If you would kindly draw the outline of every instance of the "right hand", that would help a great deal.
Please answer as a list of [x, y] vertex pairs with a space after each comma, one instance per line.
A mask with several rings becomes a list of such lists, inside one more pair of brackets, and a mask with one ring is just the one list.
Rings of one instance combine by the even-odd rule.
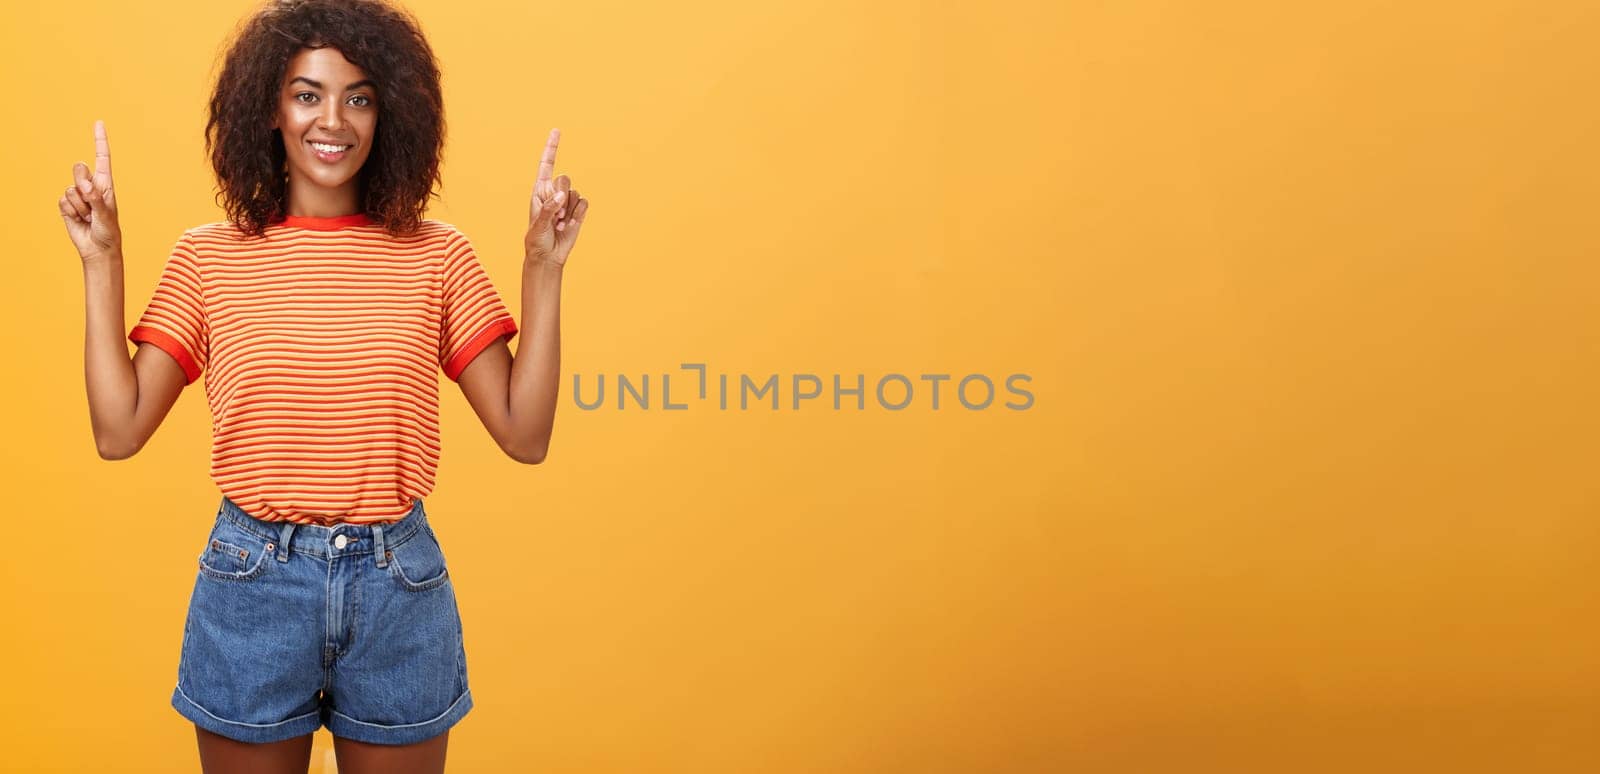
[[96, 153], [93, 173], [82, 161], [73, 166], [74, 185], [68, 188], [60, 200], [60, 210], [70, 238], [84, 261], [119, 255], [121, 251], [121, 235], [112, 181], [112, 172], [109, 146], [103, 121], [96, 121], [94, 127]]

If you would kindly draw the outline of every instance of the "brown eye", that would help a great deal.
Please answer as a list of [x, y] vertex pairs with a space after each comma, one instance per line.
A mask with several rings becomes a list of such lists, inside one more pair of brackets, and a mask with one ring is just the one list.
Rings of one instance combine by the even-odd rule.
[[370, 105], [370, 99], [364, 95], [355, 95], [348, 101], [358, 107], [365, 107]]
[[295, 95], [294, 99], [303, 103], [308, 101], [300, 98], [308, 97], [312, 100], [316, 99], [315, 95], [308, 92], [302, 92]]

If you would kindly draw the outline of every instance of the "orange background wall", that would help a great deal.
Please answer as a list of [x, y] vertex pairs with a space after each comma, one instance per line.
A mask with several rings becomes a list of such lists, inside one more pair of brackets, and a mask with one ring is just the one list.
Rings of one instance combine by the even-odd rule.
[[[564, 129], [559, 165], [595, 207], [565, 278], [562, 403], [548, 463], [524, 467], [501, 455], [454, 385], [443, 382], [445, 455], [429, 510], [453, 567], [477, 708], [451, 733], [452, 772], [1574, 772], [1600, 769], [1600, 525], [1593, 471], [1600, 445], [1595, 72], [1600, 13], [1589, 3], [1082, 3], [490, 3], [412, 2], [443, 63], [450, 132], [443, 195], [431, 214], [467, 231], [508, 303], [519, 302], [519, 243], [538, 153], [550, 126]], [[252, 4], [94, 2], [7, 4], [0, 43], [6, 81], [4, 247], [11, 287], [0, 313], [13, 366], [3, 388], [6, 496], [1, 559], [4, 766], [21, 771], [198, 771], [192, 727], [168, 707], [195, 559], [221, 495], [207, 477], [209, 414], [195, 384], [141, 454], [117, 463], [96, 457], [83, 393], [83, 277], [55, 209], [74, 160], [92, 160], [92, 121], [108, 123], [125, 230], [128, 322], [143, 309], [171, 244], [186, 227], [220, 218], [201, 146], [204, 104], [221, 42]], [[1030, 374], [1031, 409], [968, 411], [943, 394], [941, 409], [834, 411], [825, 399], [799, 410], [577, 410], [570, 378], [674, 372], [682, 362], [706, 362], [713, 374], [984, 374]]]

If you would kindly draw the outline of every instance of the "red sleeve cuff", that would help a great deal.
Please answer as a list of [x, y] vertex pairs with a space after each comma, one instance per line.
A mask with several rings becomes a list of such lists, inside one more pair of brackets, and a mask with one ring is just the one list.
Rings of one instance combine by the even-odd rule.
[[457, 381], [460, 374], [472, 360], [500, 336], [514, 337], [519, 330], [512, 316], [503, 316], [487, 324], [475, 335], [468, 340], [444, 365], [444, 372], [451, 381]]
[[146, 326], [135, 326], [127, 338], [136, 343], [144, 342], [153, 344], [167, 353], [176, 360], [183, 370], [187, 380], [185, 384], [190, 384], [200, 377], [202, 369], [180, 341], [160, 331]]

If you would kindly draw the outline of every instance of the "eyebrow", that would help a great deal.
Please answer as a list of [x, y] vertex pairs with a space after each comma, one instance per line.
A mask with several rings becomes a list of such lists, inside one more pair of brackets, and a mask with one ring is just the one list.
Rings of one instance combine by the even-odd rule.
[[[346, 87], [346, 91], [351, 91], [363, 87], [371, 87], [375, 89], [376, 85], [374, 81], [369, 79], [353, 83]], [[323, 84], [312, 79], [302, 76], [296, 76], [289, 82], [302, 81], [314, 88], [319, 89], [323, 89]]]

